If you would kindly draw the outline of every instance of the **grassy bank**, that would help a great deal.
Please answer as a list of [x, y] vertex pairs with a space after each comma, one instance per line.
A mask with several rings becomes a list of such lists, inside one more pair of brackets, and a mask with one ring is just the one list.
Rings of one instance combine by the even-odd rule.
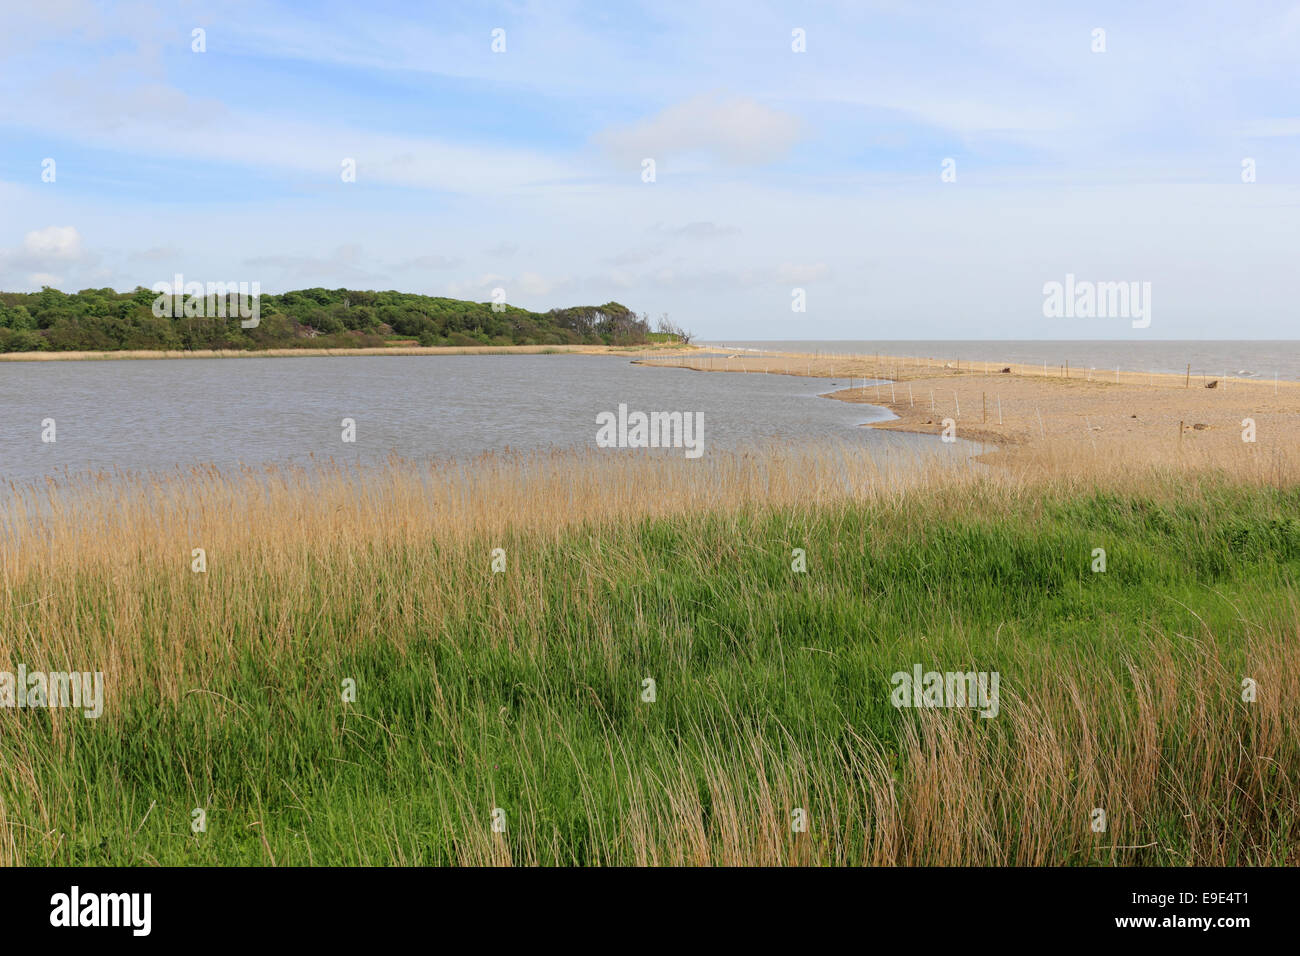
[[[41, 493], [5, 525], [0, 668], [104, 670], [105, 711], [97, 721], [64, 711], [0, 711], [0, 861], [8, 863], [352, 863], [1279, 864], [1300, 862], [1300, 600], [1300, 492], [1294, 484], [1154, 474], [1130, 485], [951, 478], [906, 490], [829, 482], [845, 463], [822, 459], [724, 464], [695, 491], [638, 464], [634, 489], [616, 491], [611, 470], [492, 464], [416, 478], [387, 473], [363, 487], [317, 487], [200, 474], [159, 484]], [[1001, 702], [993, 719], [966, 709], [894, 709], [889, 676], [917, 664], [934, 671], [998, 671]], [[633, 513], [619, 495], [667, 503]], [[207, 571], [192, 572], [192, 547], [205, 546]], [[1242, 677], [1258, 682], [1257, 700], [1241, 701]], [[1092, 572], [1093, 548], [1107, 549], [1106, 572]], [[191, 832], [193, 809], [206, 810], [207, 832]], [[807, 573], [791, 570], [794, 548], [806, 551]], [[1106, 832], [1091, 830], [1093, 808], [1106, 810]], [[807, 832], [791, 831], [794, 809], [806, 811]], [[493, 548], [505, 549], [505, 571], [491, 572]], [[356, 702], [341, 700], [344, 679], [356, 680]], [[656, 701], [642, 702], [645, 677], [655, 680]], [[568, 509], [547, 481], [569, 485]]]

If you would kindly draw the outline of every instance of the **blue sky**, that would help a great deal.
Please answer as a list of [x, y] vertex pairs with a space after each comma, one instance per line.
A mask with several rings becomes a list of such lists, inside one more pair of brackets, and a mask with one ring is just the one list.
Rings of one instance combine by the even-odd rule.
[[[910, 3], [445, 3], [101, 2], [45, 0], [0, 12], [0, 289], [150, 286], [180, 273], [195, 281], [259, 281], [267, 292], [312, 286], [390, 288], [486, 300], [500, 286], [510, 302], [535, 309], [616, 299], [655, 318], [663, 312], [704, 338], [1294, 338], [1300, 325], [1296, 281], [1300, 234], [1300, 3]], [[1151, 326], [1134, 330], [1126, 319], [1044, 318], [1042, 285], [1070, 274], [1086, 280], [1151, 282]], [[807, 312], [791, 311], [793, 289], [804, 289]], [[1256, 182], [1242, 182], [1242, 160], [1254, 160]], [[345, 158], [356, 160], [356, 182], [341, 179]], [[492, 52], [493, 29], [505, 30], [505, 52]], [[193, 29], [205, 30], [206, 52], [193, 52]], [[956, 181], [940, 181], [944, 160], [955, 161]], [[55, 182], [41, 181], [44, 159], [55, 160]], [[793, 30], [805, 31], [806, 52], [792, 51]], [[655, 182], [642, 181], [644, 159], [655, 160]], [[1105, 31], [1105, 52], [1093, 52], [1096, 28]]]

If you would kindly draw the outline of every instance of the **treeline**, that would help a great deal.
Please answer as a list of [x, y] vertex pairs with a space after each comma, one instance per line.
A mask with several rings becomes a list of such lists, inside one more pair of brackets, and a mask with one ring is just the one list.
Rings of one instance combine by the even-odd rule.
[[258, 297], [258, 326], [244, 329], [233, 294], [220, 312], [212, 307], [218, 298], [177, 300], [173, 310], [171, 296], [163, 296], [167, 308], [158, 308], [159, 293], [140, 287], [131, 292], [89, 288], [70, 295], [47, 286], [37, 293], [0, 293], [0, 352], [229, 349], [379, 347], [395, 339], [413, 340], [424, 346], [535, 345], [588, 344], [633, 345], [650, 341], [650, 322], [619, 303], [554, 309], [544, 313], [491, 304], [397, 292], [310, 289]]

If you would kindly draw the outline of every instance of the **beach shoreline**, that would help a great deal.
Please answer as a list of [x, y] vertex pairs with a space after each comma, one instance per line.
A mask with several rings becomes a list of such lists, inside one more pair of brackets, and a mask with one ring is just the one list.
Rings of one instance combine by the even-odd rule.
[[1226, 378], [1147, 372], [1098, 373], [1090, 369], [1020, 365], [893, 356], [814, 355], [806, 353], [729, 353], [722, 355], [700, 352], [663, 359], [637, 359], [634, 364], [734, 373], [762, 373], [849, 380], [849, 386], [828, 391], [821, 397], [889, 409], [897, 418], [863, 424], [867, 428], [956, 437], [996, 446], [975, 459], [990, 464], [1008, 464], [1087, 453], [1115, 456], [1157, 464], [1235, 464], [1240, 455], [1278, 454], [1292, 460], [1300, 457], [1300, 438], [1294, 426], [1300, 419], [1300, 383], [1292, 381]]

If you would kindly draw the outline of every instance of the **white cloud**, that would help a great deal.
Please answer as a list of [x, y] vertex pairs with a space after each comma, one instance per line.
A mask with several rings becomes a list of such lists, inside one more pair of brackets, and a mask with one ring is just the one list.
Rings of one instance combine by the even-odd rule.
[[507, 303], [522, 304], [521, 299], [530, 298], [532, 307], [539, 307], [539, 300], [545, 297], [557, 297], [575, 289], [575, 281], [569, 276], [547, 276], [534, 272], [524, 272], [514, 276], [506, 276], [498, 274], [485, 274], [473, 279], [450, 283], [447, 294], [453, 297], [469, 299], [475, 301], [486, 301], [491, 298], [493, 290], [499, 288], [505, 290]]
[[829, 277], [830, 269], [826, 264], [821, 262], [810, 264], [796, 264], [787, 262], [782, 264], [777, 271], [778, 280], [784, 282], [810, 282]]
[[711, 221], [694, 221], [678, 227], [667, 227], [657, 224], [653, 227], [652, 232], [660, 233], [668, 236], [695, 239], [710, 239], [726, 237], [738, 234], [740, 230], [733, 226], [721, 226]]
[[643, 246], [629, 249], [611, 256], [604, 257], [602, 260], [605, 264], [613, 266], [631, 266], [641, 264], [652, 260], [662, 255], [665, 249], [662, 244]]
[[71, 261], [81, 258], [83, 254], [81, 238], [76, 228], [72, 226], [51, 226], [29, 232], [24, 237], [23, 252], [34, 260], [43, 260]]
[[[517, 187], [570, 180], [583, 174], [582, 168], [530, 148], [481, 146], [399, 133], [385, 133], [327, 121], [304, 121], [294, 116], [231, 109], [217, 100], [193, 97], [172, 87], [152, 82], [132, 86], [108, 81], [111, 71], [59, 76], [34, 95], [0, 97], [0, 125], [73, 135], [81, 145], [145, 155], [152, 161], [169, 157], [304, 174], [324, 190], [353, 190], [375, 183], [468, 193], [498, 194]], [[343, 160], [355, 161], [357, 183], [342, 182]]]
[[162, 246], [156, 246], [134, 252], [127, 255], [130, 260], [142, 262], [165, 262], [173, 260], [181, 254], [180, 248], [172, 244]]
[[783, 158], [803, 135], [805, 125], [799, 117], [766, 106], [748, 97], [728, 97], [711, 94], [696, 97], [666, 109], [654, 116], [630, 125], [611, 127], [596, 135], [595, 142], [622, 161], [650, 158], [660, 159], [683, 154], [704, 153], [731, 165], [750, 165], [767, 163]]
[[475, 301], [485, 301], [489, 299], [492, 289], [499, 287], [506, 289], [507, 277], [496, 274], [483, 274], [477, 278], [449, 283], [447, 293], [450, 297], [467, 299]]
[[[338, 247], [327, 256], [300, 255], [274, 255], [244, 258], [243, 265], [255, 269], [268, 269], [290, 280], [312, 286], [335, 288], [347, 284], [355, 286], [374, 282], [386, 278], [384, 274], [373, 272], [362, 266], [366, 259], [360, 246], [355, 244], [346, 244]], [[265, 288], [273, 284], [258, 279]]]
[[521, 274], [516, 284], [519, 291], [528, 296], [540, 296], [549, 295], [570, 288], [573, 281], [567, 277], [549, 278], [533, 272], [526, 272]]
[[440, 255], [430, 255], [419, 256], [405, 260], [395, 265], [394, 268], [400, 271], [416, 270], [425, 271], [440, 271], [456, 267], [460, 264], [460, 260]]
[[73, 226], [50, 226], [27, 232], [20, 247], [0, 250], [0, 282], [15, 281], [17, 276], [25, 273], [26, 283], [33, 288], [41, 285], [62, 286], [66, 278], [65, 269], [71, 269], [79, 280], [85, 281], [90, 274], [102, 279], [102, 270], [90, 271], [99, 263], [99, 256], [88, 252], [84, 247], [78, 230]]

